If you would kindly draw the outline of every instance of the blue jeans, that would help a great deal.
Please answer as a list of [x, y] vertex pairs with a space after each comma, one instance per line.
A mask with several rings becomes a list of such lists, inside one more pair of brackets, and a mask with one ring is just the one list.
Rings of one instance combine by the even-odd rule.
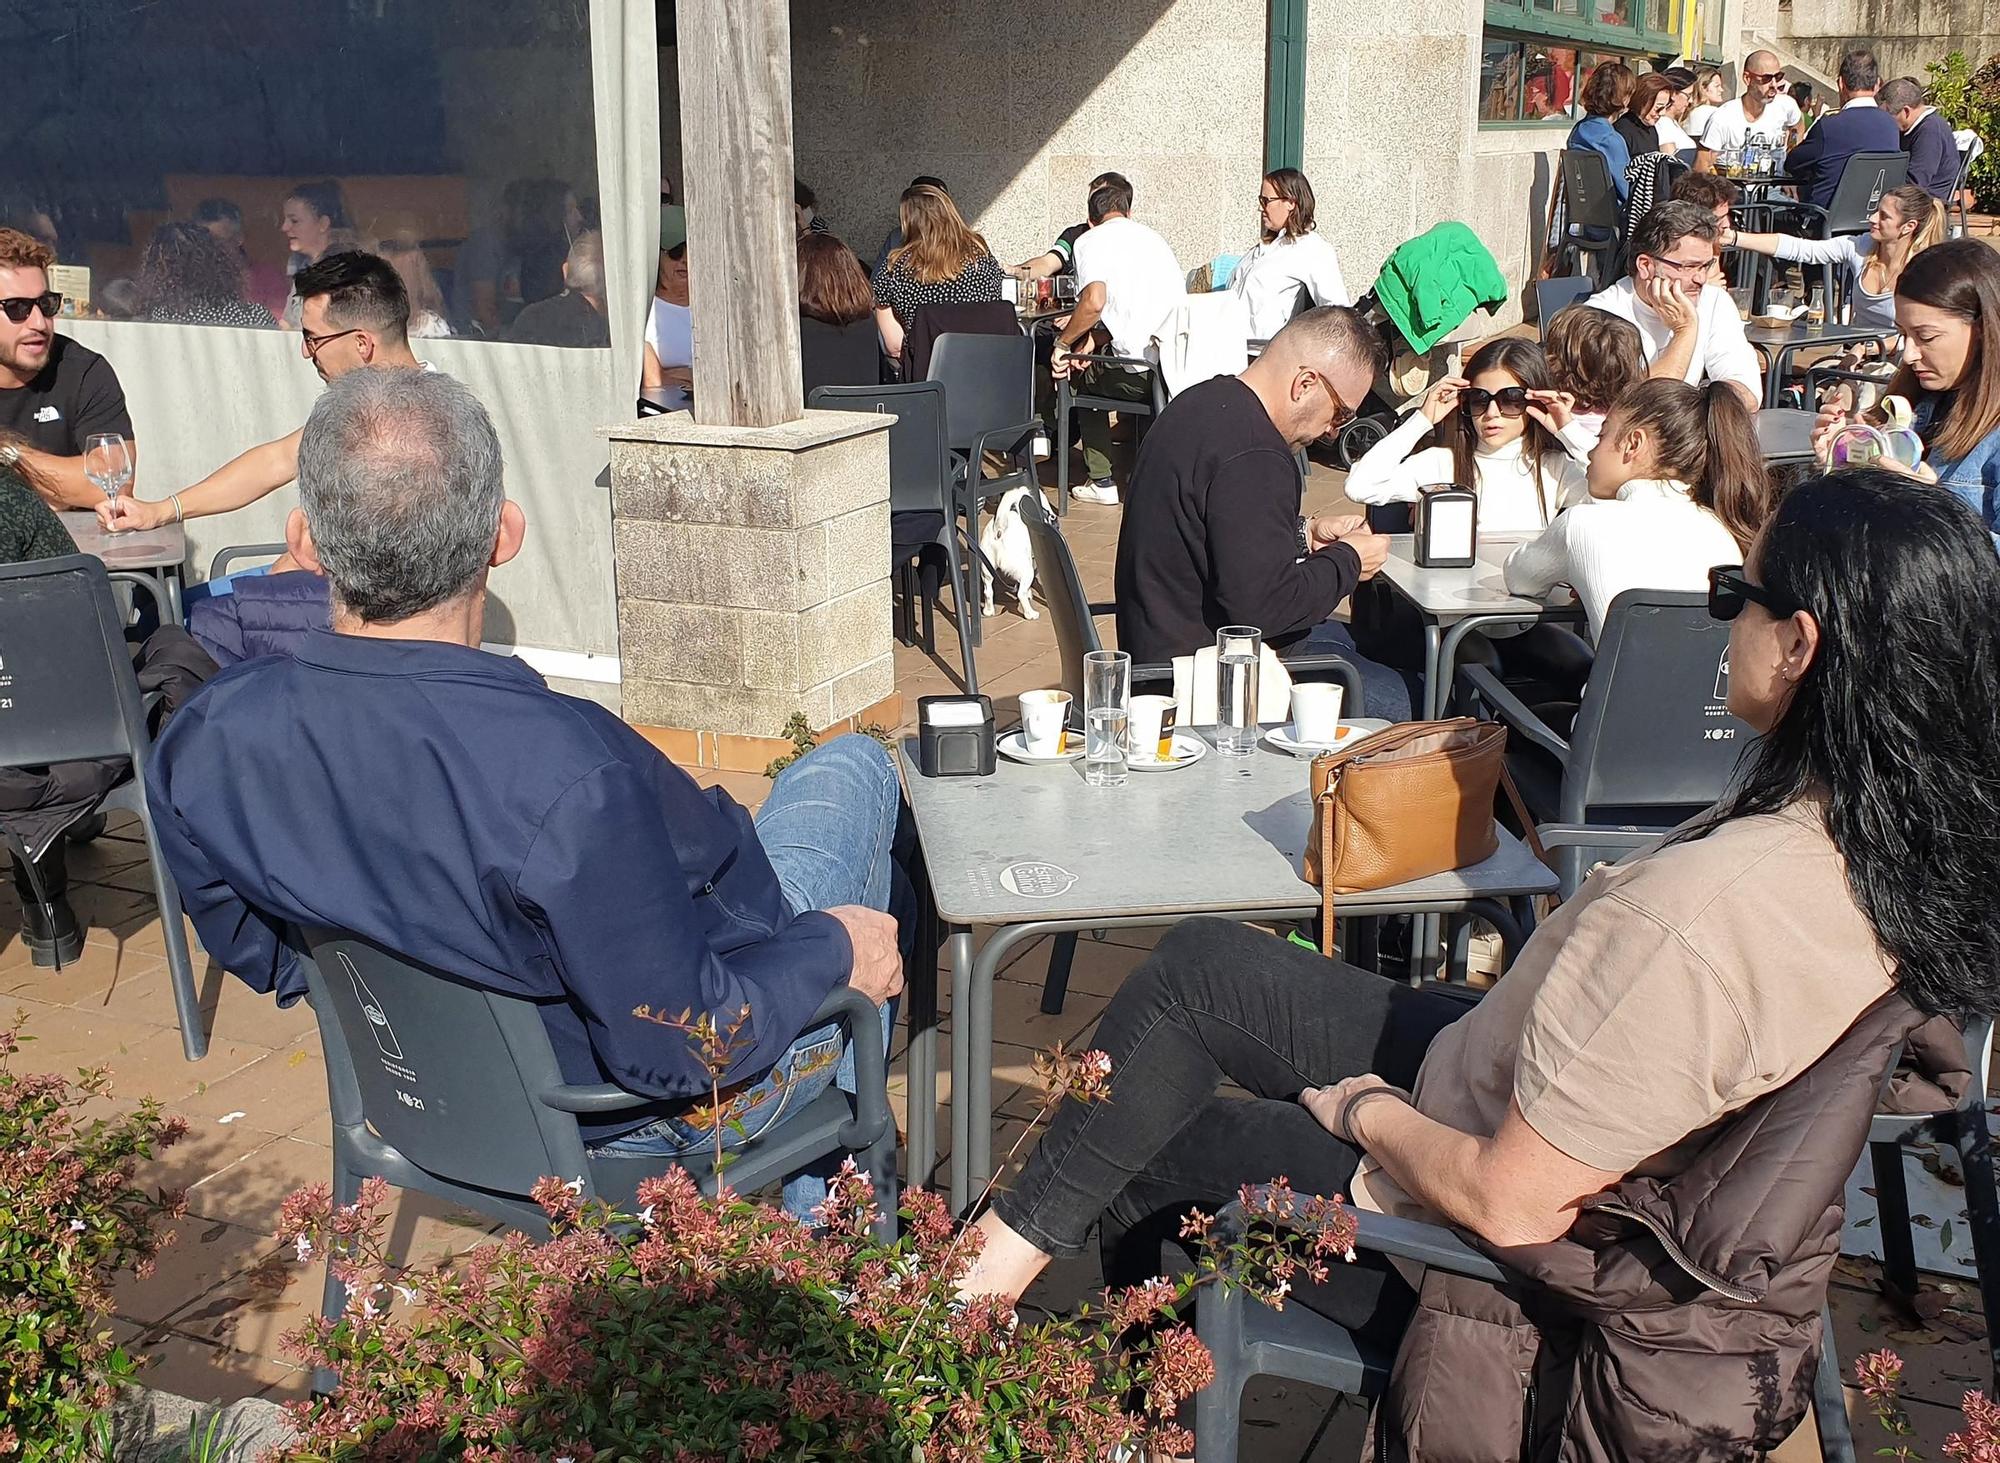
[[[891, 756], [873, 738], [856, 734], [838, 738], [812, 751], [781, 773], [755, 819], [760, 841], [794, 912], [857, 904], [896, 915], [906, 955], [913, 941], [915, 905], [912, 889], [896, 857], [902, 806], [900, 786]], [[854, 1058], [837, 1023], [803, 1032], [769, 1073], [725, 1097], [719, 1118], [706, 1110], [662, 1117], [598, 1146], [599, 1153], [688, 1155], [711, 1151], [716, 1121], [724, 1124], [724, 1150], [741, 1149], [834, 1085], [852, 1094], [855, 1084]], [[839, 1167], [828, 1159], [786, 1179], [782, 1204], [787, 1213], [805, 1220], [826, 1199], [826, 1178]], [[881, 1007], [885, 1053], [895, 1021], [895, 1002]]]
[[1413, 707], [1411, 684], [1398, 670], [1361, 655], [1347, 624], [1329, 619], [1312, 628], [1302, 640], [1287, 648], [1288, 656], [1337, 654], [1355, 666], [1362, 680], [1365, 704], [1356, 714], [1392, 721], [1406, 721], [1412, 719]]

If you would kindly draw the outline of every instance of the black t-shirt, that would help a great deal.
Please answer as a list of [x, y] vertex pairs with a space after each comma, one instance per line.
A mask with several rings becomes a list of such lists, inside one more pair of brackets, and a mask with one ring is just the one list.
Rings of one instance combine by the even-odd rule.
[[562, 294], [525, 306], [505, 333], [505, 339], [514, 342], [575, 348], [607, 347], [611, 344], [607, 318], [579, 294], [567, 290]]
[[1626, 142], [1630, 157], [1635, 160], [1647, 154], [1662, 151], [1657, 128], [1643, 124], [1629, 111], [1615, 119], [1614, 128]]
[[1304, 490], [1294, 455], [1251, 389], [1234, 376], [1214, 378], [1179, 394], [1146, 434], [1127, 491], [1115, 569], [1118, 642], [1140, 664], [1160, 663], [1214, 643], [1215, 632], [1225, 625], [1255, 625], [1280, 650], [1329, 617], [1359, 582], [1359, 557], [1341, 543], [1300, 558], [1297, 523]]
[[1048, 251], [1057, 254], [1062, 261], [1056, 273], [1073, 274], [1075, 269], [1074, 260], [1074, 247], [1077, 240], [1089, 230], [1090, 226], [1086, 223], [1072, 226], [1062, 231], [1057, 240]]
[[124, 393], [110, 364], [102, 356], [59, 333], [53, 339], [48, 365], [25, 387], [0, 390], [0, 434], [13, 434], [31, 447], [56, 456], [81, 456], [88, 436], [110, 432], [129, 439], [134, 435]]

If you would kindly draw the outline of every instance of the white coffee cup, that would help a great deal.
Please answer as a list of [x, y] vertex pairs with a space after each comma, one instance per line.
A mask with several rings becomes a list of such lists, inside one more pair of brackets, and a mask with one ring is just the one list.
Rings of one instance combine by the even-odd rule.
[[1171, 735], [1171, 713], [1176, 704], [1174, 697], [1162, 695], [1139, 695], [1131, 698], [1128, 725], [1128, 746], [1130, 758], [1135, 761], [1156, 762], [1161, 761], [1160, 751], [1163, 735]]
[[1338, 739], [1344, 687], [1337, 683], [1294, 683], [1291, 692], [1292, 731], [1295, 741], [1309, 745], [1331, 745]]
[[1024, 744], [1029, 754], [1041, 756], [1058, 755], [1064, 748], [1064, 730], [1072, 696], [1063, 690], [1045, 689], [1022, 693], [1019, 698]]

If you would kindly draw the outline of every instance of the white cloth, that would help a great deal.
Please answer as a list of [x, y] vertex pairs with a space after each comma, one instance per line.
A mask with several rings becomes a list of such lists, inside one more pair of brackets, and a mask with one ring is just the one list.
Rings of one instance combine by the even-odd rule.
[[1270, 339], [1293, 317], [1302, 287], [1314, 306], [1333, 305], [1348, 306], [1352, 303], [1334, 246], [1317, 230], [1295, 238], [1285, 235], [1260, 243], [1241, 259], [1231, 279], [1230, 291], [1243, 300], [1249, 312], [1251, 338]]
[[1575, 412], [1570, 423], [1558, 436], [1565, 448], [1574, 459], [1587, 465], [1588, 458], [1600, 440], [1607, 412]]
[[[1684, 378], [1692, 386], [1711, 380], [1738, 382], [1748, 391], [1752, 402], [1762, 402], [1764, 379], [1734, 301], [1726, 289], [1712, 284], [1704, 286], [1696, 305], [1696, 345]], [[1584, 303], [1632, 322], [1640, 331], [1645, 359], [1649, 364], [1656, 360], [1669, 342], [1673, 333], [1662, 318], [1637, 295], [1635, 281], [1628, 275]]]
[[1122, 215], [1094, 226], [1075, 241], [1074, 257], [1079, 295], [1095, 282], [1104, 284], [1106, 300], [1101, 319], [1110, 336], [1113, 354], [1158, 361], [1157, 341], [1166, 333], [1170, 318], [1186, 297], [1184, 275], [1166, 240], [1149, 227]]
[[[1530, 465], [1524, 450], [1525, 436], [1495, 448], [1474, 447], [1474, 490], [1479, 498], [1478, 523], [1482, 532], [1517, 533], [1541, 530], [1559, 510], [1586, 496], [1584, 467], [1566, 452], [1544, 456], [1538, 465]], [[1363, 505], [1417, 501], [1422, 488], [1454, 481], [1453, 453], [1442, 445], [1416, 450], [1431, 426], [1419, 411], [1410, 416], [1352, 466], [1344, 489], [1350, 500]]]
[[1801, 114], [1796, 102], [1789, 96], [1781, 93], [1768, 104], [1753, 123], [1746, 115], [1741, 97], [1717, 106], [1695, 134], [1704, 150], [1715, 152], [1741, 148], [1753, 138], [1766, 142], [1782, 141], [1789, 130], [1800, 123]]
[[[1208, 726], [1217, 723], [1217, 650], [1210, 644], [1190, 655], [1172, 658], [1174, 696], [1178, 724]], [[1264, 723], [1290, 721], [1291, 677], [1269, 644], [1261, 646], [1257, 719]]]
[[1637, 588], [1692, 592], [1705, 589], [1710, 567], [1741, 562], [1743, 552], [1720, 519], [1694, 502], [1686, 484], [1671, 480], [1637, 480], [1624, 484], [1615, 500], [1591, 500], [1561, 514], [1540, 536], [1516, 549], [1503, 564], [1506, 587], [1515, 594], [1540, 597], [1559, 584], [1570, 584], [1585, 607], [1593, 641], [1601, 634], [1607, 609], [1620, 592]]
[[1686, 124], [1686, 132], [1696, 139], [1700, 138], [1709, 120], [1718, 109], [1718, 105], [1702, 104], [1691, 109]]
[[645, 333], [645, 344], [653, 349], [662, 367], [669, 368], [692, 366], [692, 316], [689, 306], [677, 305], [656, 297], [653, 301]]
[[1694, 138], [1671, 117], [1663, 115], [1655, 125], [1662, 152], [1674, 154], [1694, 149], [1696, 145]]
[[1160, 346], [1161, 370], [1169, 396], [1217, 376], [1240, 374], [1247, 366], [1248, 315], [1240, 298], [1229, 292], [1188, 294], [1173, 312]]

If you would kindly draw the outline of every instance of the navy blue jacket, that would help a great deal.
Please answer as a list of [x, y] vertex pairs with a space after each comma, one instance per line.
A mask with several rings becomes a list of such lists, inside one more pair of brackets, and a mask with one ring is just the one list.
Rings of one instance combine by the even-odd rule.
[[188, 630], [222, 668], [260, 656], [292, 653], [311, 631], [331, 629], [330, 596], [325, 578], [304, 569], [275, 574], [248, 573], [231, 577], [227, 591], [206, 596], [189, 606]]
[[1960, 160], [1954, 131], [1949, 121], [1940, 113], [1934, 110], [1926, 113], [1902, 140], [1903, 149], [1909, 154], [1909, 183], [1922, 188], [1934, 198], [1947, 202], [1958, 173]]
[[1849, 105], [1820, 117], [1803, 140], [1787, 157], [1787, 174], [1810, 179], [1805, 201], [1823, 209], [1829, 207], [1849, 157], [1860, 152], [1901, 152], [1903, 139], [1893, 116], [1875, 105]]
[[[618, 718], [594, 704], [552, 692], [525, 663], [463, 646], [310, 633], [294, 655], [250, 661], [223, 671], [186, 704], [157, 745], [148, 792], [163, 850], [205, 948], [227, 970], [286, 1005], [305, 993], [303, 970], [279, 934], [291, 922], [343, 928], [474, 984], [538, 1000], [564, 1077], [681, 1101], [707, 1091], [708, 1078], [684, 1034], [632, 1017], [634, 1007], [733, 1016], [747, 1004], [750, 1042], [726, 1080], [750, 1078], [772, 1067], [853, 964], [846, 930], [827, 913], [793, 913], [745, 811], [720, 790], [705, 791]], [[591, 1139], [615, 1135], [651, 1113], [585, 1125]]]

